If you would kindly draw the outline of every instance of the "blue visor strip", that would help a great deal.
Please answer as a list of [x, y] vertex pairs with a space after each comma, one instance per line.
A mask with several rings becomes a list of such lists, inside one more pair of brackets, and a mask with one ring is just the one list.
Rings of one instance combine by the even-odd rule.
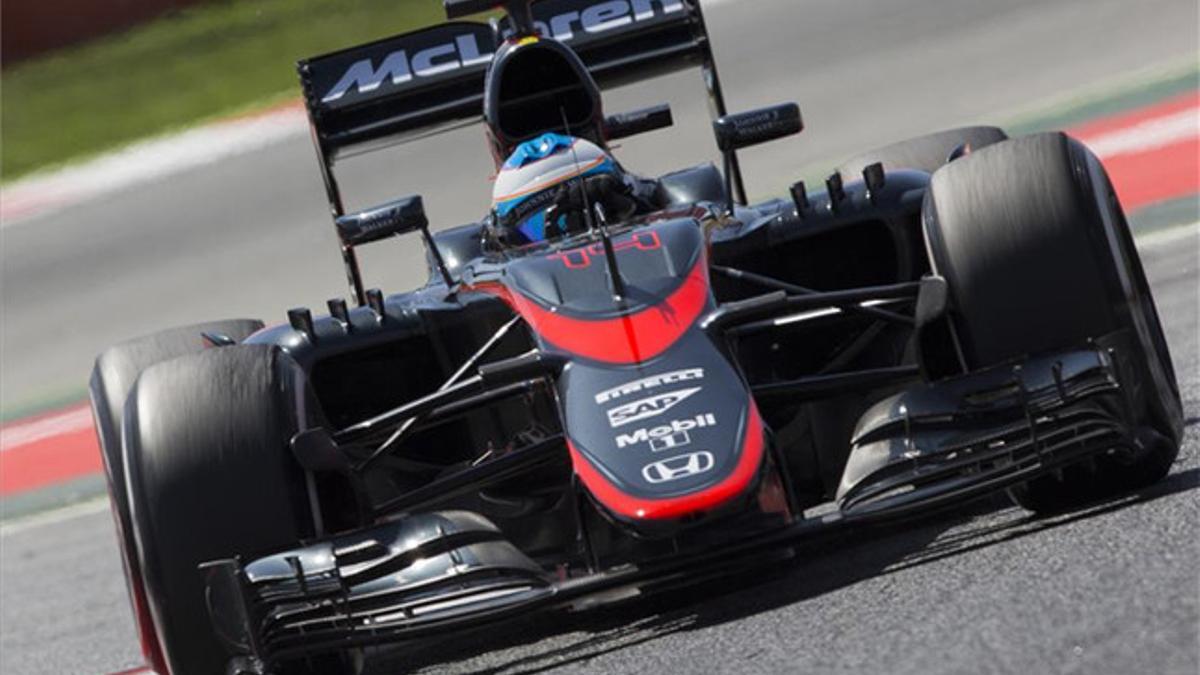
[[505, 163], [503, 169], [518, 169], [532, 161], [543, 159], [562, 149], [570, 148], [575, 142], [574, 138], [554, 133], [547, 133], [535, 139], [521, 143], [513, 152]]

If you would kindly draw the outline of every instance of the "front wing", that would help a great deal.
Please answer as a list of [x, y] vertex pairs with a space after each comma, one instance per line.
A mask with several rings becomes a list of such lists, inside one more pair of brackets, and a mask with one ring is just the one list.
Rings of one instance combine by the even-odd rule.
[[406, 640], [480, 625], [531, 611], [590, 606], [736, 569], [763, 560], [762, 552], [909, 517], [1019, 483], [1096, 455], [1132, 452], [1129, 404], [1111, 351], [1092, 346], [917, 387], [879, 403], [862, 418], [835, 510], [717, 546], [684, 551], [669, 557], [571, 575], [563, 567], [550, 572], [514, 547], [497, 527], [478, 514], [456, 511], [419, 514], [252, 561], [222, 560], [204, 564], [213, 622], [235, 655], [231, 672], [266, 673], [281, 661], [338, 650]]

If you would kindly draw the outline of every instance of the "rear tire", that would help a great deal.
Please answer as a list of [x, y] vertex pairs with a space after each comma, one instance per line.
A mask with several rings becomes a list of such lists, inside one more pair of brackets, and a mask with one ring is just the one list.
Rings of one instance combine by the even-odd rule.
[[91, 404], [121, 550], [130, 600], [142, 639], [144, 655], [151, 661], [161, 660], [149, 618], [132, 529], [122, 456], [121, 430], [125, 404], [130, 391], [143, 370], [157, 363], [201, 351], [207, 346], [203, 333], [218, 334], [240, 341], [263, 327], [263, 322], [254, 320], [228, 320], [193, 325], [171, 329], [123, 342], [108, 349], [96, 359], [89, 385]]
[[997, 127], [975, 126], [947, 130], [899, 142], [861, 154], [846, 161], [839, 167], [839, 171], [845, 180], [853, 180], [861, 176], [862, 168], [875, 163], [882, 163], [885, 171], [891, 171], [903, 169], [916, 170], [932, 173], [947, 163], [951, 154], [961, 146], [968, 145], [974, 151], [1007, 139], [1005, 132]]
[[1133, 458], [1122, 462], [1115, 456], [1098, 457], [1093, 471], [1080, 466], [1030, 481], [1009, 491], [1015, 502], [1036, 512], [1057, 511], [1112, 494], [1145, 486], [1165, 477], [1177, 454], [1182, 431], [1182, 408], [1165, 339], [1127, 223], [1102, 166], [1086, 148], [1058, 132], [1015, 139], [977, 151], [935, 172], [922, 215], [933, 269], [947, 279], [954, 309], [952, 322], [968, 369], [974, 370], [1036, 354], [1086, 345], [1087, 340], [1121, 332], [1130, 348], [1121, 351], [1137, 415]]
[[124, 448], [132, 524], [151, 613], [173, 675], [224, 673], [226, 650], [214, 633], [207, 609], [204, 580], [196, 567], [202, 562], [236, 556], [252, 557], [291, 546], [313, 532], [302, 470], [292, 457], [287, 443], [300, 426], [295, 405], [298, 367], [275, 346], [243, 345], [217, 348], [159, 363], [143, 372], [129, 397], [124, 426]]

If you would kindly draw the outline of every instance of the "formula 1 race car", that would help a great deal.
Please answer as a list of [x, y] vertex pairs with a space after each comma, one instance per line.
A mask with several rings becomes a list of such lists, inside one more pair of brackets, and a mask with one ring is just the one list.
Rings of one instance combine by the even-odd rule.
[[[98, 357], [90, 389], [136, 619], [148, 664], [160, 673], [358, 673], [377, 647], [537, 612], [587, 608], [756, 563], [809, 537], [894, 521], [999, 491], [1034, 512], [1053, 512], [1160, 480], [1174, 462], [1183, 426], [1178, 388], [1156, 310], [1121, 207], [1099, 160], [1082, 145], [1059, 132], [1010, 139], [994, 127], [956, 129], [899, 143], [850, 160], [816, 192], [796, 182], [786, 198], [748, 204], [737, 152], [802, 130], [794, 103], [728, 115], [699, 1], [690, 0], [508, 0], [504, 17], [487, 24], [457, 21], [303, 61], [298, 69], [354, 300], [330, 300], [327, 316], [293, 308], [281, 326], [240, 319], [180, 328], [117, 345]], [[345, 214], [333, 168], [340, 154], [482, 119], [498, 172], [492, 211], [478, 222], [433, 232], [419, 196]], [[599, 89], [691, 67], [703, 70], [722, 161], [648, 178], [627, 173], [608, 152], [610, 142], [671, 125], [668, 106], [605, 117]], [[387, 296], [363, 287], [355, 248], [411, 232], [423, 238], [430, 278], [419, 290]], [[444, 0], [450, 20], [496, 8], [500, 0]]]

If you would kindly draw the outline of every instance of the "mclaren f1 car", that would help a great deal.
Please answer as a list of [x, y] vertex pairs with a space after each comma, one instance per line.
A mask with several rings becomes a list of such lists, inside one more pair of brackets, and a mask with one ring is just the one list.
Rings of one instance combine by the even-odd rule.
[[[503, 17], [486, 23], [457, 20], [502, 5], [498, 0], [444, 0], [450, 23], [301, 61], [299, 75], [352, 295], [318, 314], [296, 307], [279, 326], [237, 319], [175, 329], [115, 346], [98, 357], [90, 386], [134, 612], [150, 667], [171, 675], [356, 672], [373, 649], [541, 611], [585, 608], [720, 569], [824, 532], [887, 523], [997, 492], [1038, 513], [1058, 510], [1160, 480], [1177, 455], [1182, 425], [1179, 394], [1159, 319], [1120, 204], [1101, 164], [1087, 148], [1059, 132], [1008, 139], [997, 127], [960, 128], [906, 141], [849, 160], [816, 191], [797, 181], [782, 198], [748, 202], [738, 152], [802, 130], [795, 103], [730, 115], [698, 0], [508, 0]], [[492, 210], [476, 223], [432, 229], [418, 195], [347, 214], [333, 168], [346, 153], [481, 119], [498, 172]], [[703, 70], [720, 161], [649, 178], [628, 172], [610, 153], [611, 142], [671, 125], [668, 106], [605, 116], [600, 89], [690, 67]], [[363, 245], [411, 233], [423, 241], [429, 281], [416, 290], [389, 295], [364, 287], [355, 250]]]

